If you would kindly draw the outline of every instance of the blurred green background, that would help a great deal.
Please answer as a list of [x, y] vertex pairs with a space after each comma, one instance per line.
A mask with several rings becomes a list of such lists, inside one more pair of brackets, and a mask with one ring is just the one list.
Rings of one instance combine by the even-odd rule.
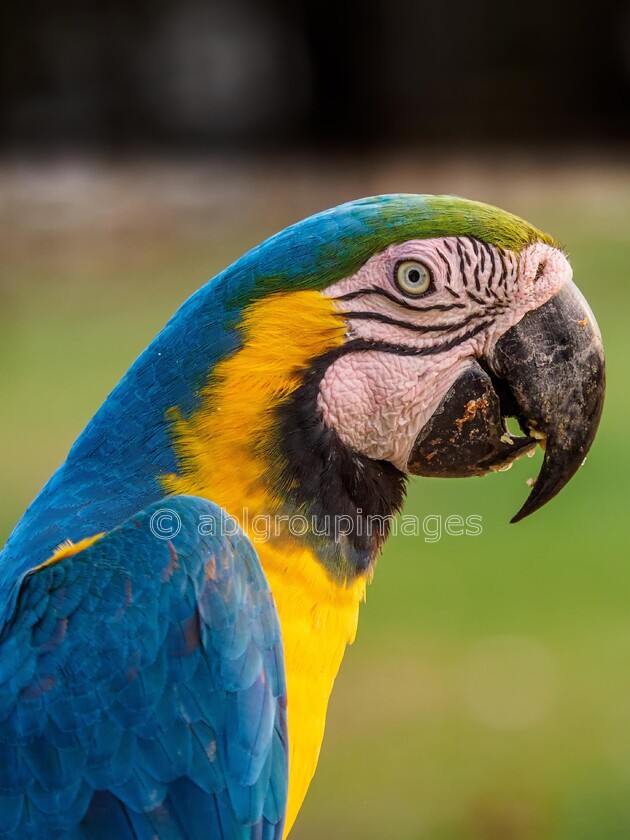
[[506, 524], [527, 495], [526, 478], [536, 474], [540, 460], [519, 462], [509, 473], [464, 481], [415, 480], [405, 510], [420, 516], [481, 515], [484, 533], [476, 537], [442, 535], [437, 543], [404, 536], [392, 538], [379, 562], [354, 646], [348, 651], [331, 702], [328, 726], [318, 772], [291, 838], [298, 840], [321, 837], [408, 840], [603, 840], [630, 837], [630, 589], [628, 393], [630, 222], [630, 165], [590, 156], [427, 156], [382, 156], [372, 159], [220, 158], [188, 163], [13, 163], [0, 166], [0, 447], [0, 544], [118, 378], [182, 301], [207, 278], [263, 238], [306, 214], [354, 197], [381, 192], [451, 192], [496, 203], [529, 219], [565, 243], [579, 283], [598, 317], [608, 354], [609, 392], [600, 432], [585, 466], [559, 498], [517, 527]]

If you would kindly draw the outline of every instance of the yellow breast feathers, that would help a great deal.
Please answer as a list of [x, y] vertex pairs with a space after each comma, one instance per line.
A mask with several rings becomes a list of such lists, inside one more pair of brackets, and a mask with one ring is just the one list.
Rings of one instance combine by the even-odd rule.
[[299, 387], [302, 373], [314, 358], [341, 344], [346, 327], [329, 300], [314, 290], [272, 295], [246, 308], [241, 324], [242, 348], [216, 366], [203, 395], [201, 408], [187, 421], [174, 408], [172, 417], [175, 445], [182, 475], [166, 476], [162, 482], [169, 493], [202, 495], [223, 507], [247, 530], [254, 543], [275, 600], [282, 629], [288, 698], [289, 768], [289, 794], [285, 835], [289, 832], [305, 796], [316, 767], [323, 735], [328, 700], [346, 645], [355, 638], [359, 604], [365, 594], [365, 577], [344, 585], [332, 580], [308, 545], [280, 527], [269, 528], [261, 540], [257, 517], [273, 517], [286, 502], [272, 487], [269, 478], [274, 459], [275, 409]]

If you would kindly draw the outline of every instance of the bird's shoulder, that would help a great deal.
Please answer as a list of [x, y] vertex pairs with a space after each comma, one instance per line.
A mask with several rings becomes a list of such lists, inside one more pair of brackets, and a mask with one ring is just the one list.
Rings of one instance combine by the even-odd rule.
[[287, 784], [286, 690], [280, 628], [273, 599], [253, 546], [246, 535], [224, 511], [203, 498], [180, 496], [159, 501], [108, 533], [83, 546], [68, 546], [18, 579], [6, 604], [0, 635], [0, 739], [5, 760], [0, 761], [0, 834], [15, 832], [16, 836], [77, 831], [93, 837], [98, 824], [117, 836], [161, 836], [273, 837], [281, 835]]

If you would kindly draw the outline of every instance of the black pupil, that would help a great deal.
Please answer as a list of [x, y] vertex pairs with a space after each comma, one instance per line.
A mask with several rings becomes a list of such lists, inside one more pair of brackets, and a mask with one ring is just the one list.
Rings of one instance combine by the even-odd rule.
[[415, 284], [419, 283], [420, 279], [420, 274], [419, 270], [414, 268], [408, 272], [408, 279], [411, 283]]

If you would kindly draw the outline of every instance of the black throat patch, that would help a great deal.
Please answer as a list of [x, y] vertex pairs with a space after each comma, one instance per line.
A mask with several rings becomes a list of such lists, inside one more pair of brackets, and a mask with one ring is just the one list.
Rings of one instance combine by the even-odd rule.
[[325, 424], [318, 402], [320, 383], [328, 366], [344, 351], [339, 348], [318, 358], [306, 373], [300, 387], [278, 409], [279, 432], [278, 441], [281, 457], [279, 488], [292, 509], [306, 517], [310, 528], [305, 536], [331, 575], [337, 579], [352, 579], [368, 571], [375, 561], [380, 547], [388, 535], [394, 515], [401, 509], [405, 496], [406, 476], [389, 462], [373, 460], [345, 445], [334, 430]]

